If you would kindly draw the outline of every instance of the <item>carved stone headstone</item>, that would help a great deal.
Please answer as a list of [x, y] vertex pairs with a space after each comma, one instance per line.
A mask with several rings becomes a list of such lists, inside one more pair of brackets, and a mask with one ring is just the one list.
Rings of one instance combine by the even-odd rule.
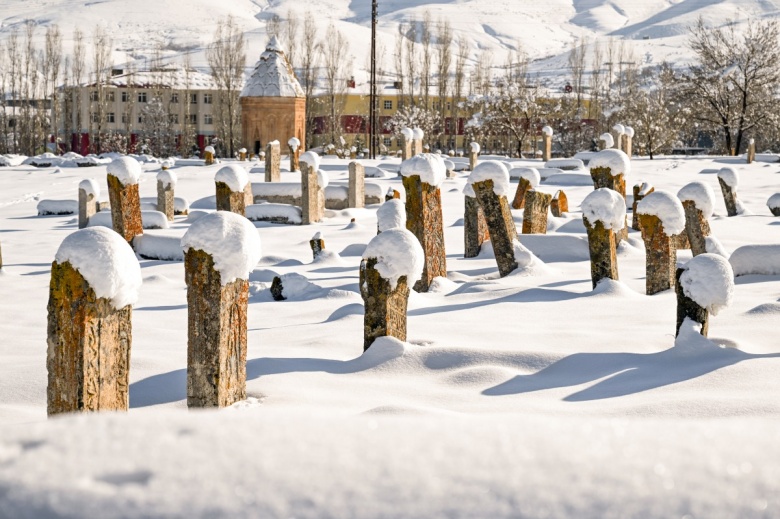
[[519, 267], [514, 254], [514, 242], [517, 238], [517, 233], [510, 207], [506, 197], [497, 195], [493, 190], [494, 182], [490, 179], [479, 182], [475, 182], [472, 186], [479, 204], [484, 213], [500, 276], [504, 277]]
[[375, 268], [377, 262], [376, 257], [361, 261], [359, 283], [365, 307], [364, 318], [364, 351], [368, 349], [377, 338], [385, 336], [393, 337], [406, 342], [407, 332], [407, 307], [410, 290], [408, 286], [406, 276], [402, 276], [398, 281], [394, 290], [388, 280], [383, 278]]
[[157, 176], [157, 210], [165, 214], [168, 221], [173, 221], [175, 212], [175, 200], [174, 193], [176, 177], [170, 170], [161, 171]]
[[681, 202], [685, 210], [686, 222], [686, 232], [692, 254], [696, 256], [707, 252], [706, 247], [706, 239], [711, 233], [709, 223], [702, 210], [698, 209], [694, 201], [690, 200], [685, 200]]
[[722, 178], [718, 177], [719, 182], [727, 211], [727, 215], [730, 217], [737, 216], [739, 213], [738, 208], [736, 188], [731, 186]]
[[348, 208], [361, 208], [365, 206], [365, 169], [363, 165], [357, 162], [350, 162], [349, 167], [348, 203]]
[[239, 162], [240, 161], [246, 161], [247, 159], [247, 150], [246, 148], [242, 148], [238, 150], [239, 157], [238, 155]]
[[646, 295], [651, 295], [671, 288], [675, 283], [676, 253], [671, 236], [668, 236], [659, 217], [640, 213], [638, 216], [643, 239], [645, 243], [646, 253]]
[[531, 182], [527, 179], [522, 176], [519, 180], [518, 184], [512, 204], [512, 209], [523, 209], [525, 205], [526, 194], [533, 189]]
[[751, 138], [749, 141], [747, 153], [747, 163], [750, 164], [754, 162], [756, 158], [756, 147], [755, 140]]
[[550, 126], [545, 126], [542, 130], [542, 159], [545, 163], [551, 160], [552, 156], [551, 149], [552, 151], [552, 142], [553, 130]]
[[[611, 189], [621, 194], [625, 200], [626, 196], [626, 188], [625, 173], [612, 171], [612, 167], [591, 167], [590, 172], [594, 185], [594, 189], [605, 188]], [[617, 237], [619, 243], [622, 240], [627, 239], [628, 235], [627, 216], [626, 217], [626, 225], [618, 232]], [[604, 153], [613, 152], [613, 150], [609, 149], [599, 153]]]
[[323, 201], [320, 195], [320, 189], [318, 179], [317, 170], [306, 162], [300, 161], [302, 189], [302, 200], [301, 204], [302, 214], [301, 216], [303, 225], [308, 225], [320, 221], [324, 212], [323, 205]]
[[[251, 191], [251, 185], [248, 180], [246, 172], [241, 166], [231, 164], [220, 169], [215, 176], [216, 202], [216, 209], [219, 211], [229, 211], [243, 216], [247, 205], [251, 205], [252, 198]], [[249, 189], [249, 197], [247, 197], [247, 189]]]
[[207, 166], [215, 164], [215, 149], [211, 146], [206, 146], [204, 149], [204, 164]]
[[637, 204], [646, 196], [655, 190], [653, 186], [646, 182], [639, 184], [633, 186], [632, 218], [632, 228], [635, 230], [640, 230], [637, 215]]
[[401, 155], [402, 161], [408, 160], [414, 155], [412, 150], [413, 140], [413, 133], [411, 129], [407, 128], [403, 128], [401, 132]]
[[389, 187], [388, 191], [385, 196], [385, 201], [391, 200], [394, 199], [400, 199], [400, 192], [394, 189], [390, 188]]
[[680, 278], [686, 270], [685, 268], [677, 268], [675, 275], [675, 289], [677, 300], [677, 311], [676, 330], [675, 337], [679, 335], [680, 329], [685, 319], [688, 318], [701, 325], [701, 333], [705, 338], [708, 335], [709, 313], [706, 308], [701, 307], [689, 297], [685, 295], [684, 290], [680, 282]]
[[316, 260], [321, 253], [325, 248], [325, 244], [324, 240], [319, 232], [314, 235], [314, 236], [309, 242], [313, 255], [313, 259]]
[[113, 229], [132, 245], [133, 237], [143, 234], [138, 183], [141, 171], [140, 164], [134, 159], [127, 157], [120, 157], [107, 166], [107, 177]]
[[592, 225], [585, 216], [583, 220], [587, 231], [591, 264], [591, 275], [593, 289], [603, 279], [607, 278], [615, 280], [619, 280], [618, 271], [618, 266], [616, 252], [616, 245], [615, 232], [611, 229], [606, 229], [603, 222], [597, 221]]
[[79, 215], [78, 224], [79, 229], [87, 227], [89, 220], [94, 214], [100, 210], [99, 198], [99, 187], [97, 183], [90, 179], [86, 179], [80, 182], [78, 192]]
[[472, 171], [475, 169], [478, 163], [478, 158], [480, 150], [480, 145], [475, 142], [470, 143], [469, 160], [469, 170]]
[[524, 206], [522, 234], [547, 234], [548, 213], [552, 198], [551, 194], [544, 193], [535, 190], [531, 190], [526, 193], [526, 197]]
[[490, 235], [484, 213], [479, 203], [475, 197], [466, 195], [465, 200], [464, 223], [464, 257], [469, 258], [478, 257], [482, 244], [490, 239]]
[[279, 182], [281, 179], [280, 173], [281, 163], [281, 149], [278, 141], [271, 141], [266, 145], [265, 164], [265, 182]]
[[425, 256], [425, 262], [422, 277], [413, 287], [417, 292], [427, 292], [434, 278], [439, 276], [446, 277], [446, 254], [445, 250], [441, 201], [441, 195], [439, 187], [422, 181], [419, 175], [403, 176], [403, 183], [406, 193], [406, 199], [407, 229], [417, 237], [423, 249]]
[[550, 206], [551, 214], [555, 217], [562, 217], [565, 212], [566, 214], [569, 210], [568, 205], [568, 200], [566, 195], [563, 190], [558, 190], [553, 196], [552, 201]]

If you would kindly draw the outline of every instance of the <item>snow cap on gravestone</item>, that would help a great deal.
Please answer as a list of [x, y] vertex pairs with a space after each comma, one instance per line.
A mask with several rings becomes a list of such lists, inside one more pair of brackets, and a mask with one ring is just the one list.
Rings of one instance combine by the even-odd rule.
[[142, 171], [140, 163], [132, 157], [116, 157], [107, 167], [107, 173], [118, 179], [122, 185], [126, 186], [138, 184]]
[[401, 129], [401, 133], [403, 137], [407, 140], [410, 140], [414, 138], [414, 134], [413, 130], [407, 127], [405, 127]]
[[600, 141], [604, 141], [606, 150], [614, 147], [614, 140], [613, 136], [609, 133], [603, 133], [599, 138]]
[[553, 134], [553, 129], [549, 126], [544, 126], [541, 131], [542, 131], [543, 134], [549, 137], [551, 137]]
[[626, 210], [625, 201], [621, 194], [613, 190], [606, 188], [599, 188], [589, 193], [581, 203], [581, 208], [583, 215], [592, 226], [598, 221], [602, 222], [605, 229], [622, 230], [625, 224]]
[[626, 153], [621, 150], [609, 148], [598, 152], [593, 155], [588, 164], [589, 169], [602, 168], [609, 168], [612, 175], [616, 175], [622, 173], [627, 177], [630, 173], [631, 169], [631, 164], [630, 159]]
[[401, 175], [407, 177], [415, 175], [419, 175], [421, 181], [435, 187], [439, 187], [446, 178], [446, 167], [441, 156], [434, 154], [426, 153], [422, 153], [402, 162], [401, 167]]
[[79, 189], [84, 191], [86, 195], [92, 195], [95, 199], [99, 198], [100, 194], [100, 188], [98, 183], [93, 179], [83, 179], [79, 184]]
[[621, 124], [615, 124], [613, 127], [613, 129], [616, 133], [620, 135], [625, 134], [625, 127]]
[[219, 169], [215, 176], [215, 182], [221, 182], [229, 186], [232, 192], [239, 192], [243, 191], [249, 181], [247, 173], [245, 169], [235, 164], [230, 164]]
[[319, 170], [320, 162], [320, 157], [315, 153], [311, 151], [307, 151], [302, 154], [299, 159], [299, 162], [308, 164], [307, 165], [311, 168], [315, 170]]
[[502, 162], [494, 160], [487, 160], [479, 163], [470, 174], [467, 181], [468, 185], [472, 187], [476, 183], [492, 179], [494, 195], [509, 197], [512, 193], [509, 180], [509, 174], [505, 166]]
[[470, 145], [470, 149], [472, 153], [479, 153], [481, 148], [478, 142], [471, 142]]
[[177, 175], [173, 172], [169, 170], [161, 170], [156, 176], [157, 181], [161, 182], [163, 188], [170, 188], [175, 189], [177, 182]]
[[714, 192], [708, 184], [700, 181], [695, 181], [684, 186], [678, 191], [677, 196], [682, 202], [688, 201], [692, 201], [697, 209], [701, 210], [705, 218], [709, 218], [713, 215], [714, 209], [714, 203], [715, 197]]
[[633, 128], [629, 126], [625, 126], [624, 128], [625, 134], [627, 137], [632, 138], [634, 137], [635, 132]]
[[416, 126], [413, 130], [413, 138], [416, 140], [422, 140], [424, 137], [424, 133], [422, 129]]
[[656, 190], [646, 196], [637, 203], [637, 214], [649, 215], [658, 217], [662, 224], [666, 235], [671, 236], [679, 234], [685, 230], [685, 226], [686, 220], [683, 206], [679, 199], [670, 192], [663, 190]]
[[421, 279], [425, 260], [424, 253], [419, 241], [415, 235], [406, 229], [400, 228], [394, 228], [382, 232], [371, 239], [364, 252], [362, 258], [366, 260], [373, 258], [377, 260], [374, 268], [380, 275], [390, 283], [392, 289], [395, 289], [400, 278], [406, 276], [407, 285], [412, 286]]

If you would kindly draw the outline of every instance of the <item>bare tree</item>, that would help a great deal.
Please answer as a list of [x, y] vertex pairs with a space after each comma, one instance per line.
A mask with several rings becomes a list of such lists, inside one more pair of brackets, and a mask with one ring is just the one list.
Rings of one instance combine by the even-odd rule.
[[574, 42], [568, 56], [568, 65], [572, 80], [572, 89], [575, 94], [577, 111], [581, 109], [582, 105], [584, 81], [583, 81], [585, 69], [587, 40], [580, 38], [579, 42]]
[[285, 49], [285, 54], [294, 69], [298, 67], [298, 45], [300, 21], [296, 14], [291, 9], [287, 11], [287, 16], [282, 33], [283, 44]]
[[10, 90], [12, 106], [11, 143], [10, 147], [11, 153], [17, 153], [18, 147], [17, 107], [19, 100], [20, 80], [21, 74], [19, 68], [20, 54], [18, 38], [18, 29], [14, 27], [6, 40], [6, 51], [9, 68]]
[[591, 55], [590, 100], [588, 107], [588, 118], [593, 119], [595, 115], [600, 121], [601, 105], [601, 98], [603, 86], [603, 76], [601, 67], [603, 58], [600, 44], [596, 41], [592, 46]]
[[279, 37], [281, 32], [282, 21], [281, 17], [277, 14], [273, 14], [268, 20], [266, 26], [266, 31], [269, 38]]
[[466, 75], [466, 63], [469, 53], [469, 48], [467, 40], [463, 36], [459, 36], [455, 66], [453, 88], [453, 134], [457, 136], [460, 130], [460, 125], [461, 103], [463, 101]]
[[46, 28], [45, 44], [44, 69], [44, 78], [46, 82], [45, 96], [51, 99], [51, 103], [50, 130], [54, 138], [55, 148], [59, 154], [59, 120], [60, 108], [58, 92], [59, 84], [59, 76], [62, 63], [62, 37], [58, 26], [54, 24]]
[[737, 33], [733, 24], [725, 28], [706, 27], [701, 17], [691, 31], [689, 45], [697, 57], [697, 62], [684, 77], [688, 100], [698, 101], [695, 112], [698, 121], [722, 133], [726, 151], [733, 154], [740, 152], [745, 134], [768, 122], [778, 110], [777, 88], [780, 81], [780, 69], [776, 66], [780, 58], [780, 48], [778, 44], [778, 25], [776, 21], [749, 22], [743, 31]]
[[396, 35], [394, 57], [395, 70], [397, 79], [397, 108], [400, 108], [404, 106], [404, 88], [405, 83], [404, 72], [404, 46], [406, 26], [402, 23], [399, 23]]
[[81, 145], [81, 134], [84, 128], [82, 117], [82, 101], [80, 87], [84, 80], [84, 76], [86, 72], [86, 50], [83, 33], [78, 27], [74, 29], [73, 38], [73, 53], [71, 78], [74, 86], [72, 94], [74, 100], [73, 107], [75, 133], [78, 139], [77, 147], [80, 151]]
[[418, 78], [416, 43], [418, 31], [416, 20], [412, 19], [408, 27], [405, 44], [406, 48], [407, 67], [406, 67], [408, 83], [408, 93], [409, 105], [415, 106], [416, 102], [415, 95], [415, 84]]
[[106, 130], [109, 98], [114, 95], [114, 88], [107, 88], [111, 71], [111, 39], [106, 30], [97, 25], [93, 34], [93, 68], [95, 93], [91, 103], [90, 112], [90, 117], [92, 132], [91, 146], [95, 153], [102, 153], [102, 139]]
[[218, 90], [216, 120], [224, 147], [229, 156], [234, 156], [234, 151], [239, 144], [240, 108], [239, 98], [246, 60], [246, 42], [243, 35], [234, 18], [230, 16], [217, 24], [212, 43], [207, 48], [207, 59]]
[[347, 83], [346, 78], [347, 72], [351, 67], [351, 63], [346, 57], [349, 51], [349, 44], [343, 34], [332, 24], [328, 27], [324, 40], [321, 45], [321, 49], [324, 72], [325, 91], [328, 102], [328, 124], [331, 144], [337, 145], [337, 137], [341, 137], [342, 130], [340, 121], [344, 106]]
[[425, 11], [420, 28], [420, 39], [422, 47], [421, 64], [421, 86], [423, 102], [423, 106], [427, 109], [431, 109], [430, 102], [430, 93], [432, 70], [432, 61], [433, 57], [432, 52], [432, 21], [429, 11]]
[[452, 60], [452, 43], [453, 39], [451, 27], [449, 21], [446, 20], [438, 24], [438, 31], [436, 39], [436, 62], [437, 68], [438, 88], [437, 92], [440, 111], [440, 125], [446, 134], [449, 147], [452, 136], [453, 122], [451, 118], [449, 127], [446, 125], [447, 113], [451, 116], [452, 112], [451, 108], [445, 111], [449, 91], [450, 71]]

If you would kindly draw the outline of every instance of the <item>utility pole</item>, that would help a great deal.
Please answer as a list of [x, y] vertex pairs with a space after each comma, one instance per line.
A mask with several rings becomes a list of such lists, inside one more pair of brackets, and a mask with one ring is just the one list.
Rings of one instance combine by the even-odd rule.
[[369, 122], [370, 128], [369, 137], [370, 141], [369, 148], [369, 155], [370, 159], [375, 159], [377, 154], [377, 142], [379, 137], [377, 132], [378, 126], [378, 118], [377, 109], [378, 105], [377, 94], [376, 59], [376, 36], [377, 14], [377, 0], [372, 0], [371, 48], [370, 90], [370, 111]]

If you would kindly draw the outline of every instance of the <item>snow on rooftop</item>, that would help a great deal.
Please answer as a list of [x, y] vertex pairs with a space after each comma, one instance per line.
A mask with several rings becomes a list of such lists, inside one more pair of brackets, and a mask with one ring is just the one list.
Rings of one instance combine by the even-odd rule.
[[715, 315], [722, 309], [730, 305], [734, 289], [734, 273], [728, 260], [719, 255], [706, 253], [694, 257], [682, 267], [686, 270], [680, 277], [680, 281], [684, 294], [695, 302]]
[[181, 246], [185, 253], [190, 249], [201, 250], [212, 256], [215, 270], [219, 272], [221, 284], [224, 286], [238, 279], [248, 279], [249, 274], [254, 268], [262, 256], [260, 238], [256, 228], [249, 220], [238, 214], [226, 211], [217, 211], [198, 218], [188, 229], [181, 240]]
[[241, 97], [306, 97], [296, 77], [293, 69], [281, 48], [277, 39], [273, 37], [262, 54], [250, 76], [247, 80], [241, 93]]
[[370, 240], [362, 256], [364, 260], [374, 257], [377, 261], [375, 267], [381, 276], [388, 281], [394, 290], [398, 282], [401, 277], [406, 276], [407, 285], [411, 287], [421, 278], [424, 264], [424, 253], [416, 236], [405, 228], [393, 228], [382, 232]]
[[123, 156], [114, 159], [107, 167], [106, 172], [115, 177], [125, 186], [138, 184], [142, 171], [140, 163], [132, 157]]
[[616, 149], [605, 149], [594, 154], [589, 161], [588, 166], [591, 170], [598, 168], [609, 168], [613, 176], [621, 173], [628, 177], [631, 170], [630, 159], [627, 154], [620, 150]]
[[663, 190], [657, 190], [644, 197], [637, 205], [637, 213], [641, 214], [657, 216], [661, 221], [667, 236], [671, 236], [679, 234], [685, 229], [685, 218], [684, 209], [679, 199], [670, 192]]
[[682, 201], [692, 201], [697, 209], [701, 210], [705, 218], [710, 218], [713, 213], [715, 195], [710, 185], [700, 181], [694, 181], [682, 187], [677, 194], [678, 198]]
[[232, 192], [242, 192], [249, 181], [248, 174], [244, 168], [235, 164], [228, 164], [219, 169], [214, 178], [215, 182], [221, 182], [229, 186]]
[[625, 226], [626, 208], [625, 201], [621, 194], [613, 190], [606, 188], [600, 188], [593, 191], [587, 195], [581, 204], [582, 214], [592, 226], [598, 221], [602, 222], [605, 229], [621, 230]]
[[161, 87], [176, 90], [219, 90], [211, 75], [192, 69], [186, 69], [174, 67], [159, 68], [161, 69], [139, 71], [113, 76], [109, 79], [109, 84], [118, 88], [134, 88], [139, 89]]
[[116, 310], [137, 302], [142, 281], [140, 265], [131, 246], [117, 233], [105, 227], [91, 227], [76, 231], [65, 238], [56, 253], [55, 261], [60, 264], [68, 262], [80, 273], [93, 289], [97, 297], [108, 299]]
[[421, 182], [437, 187], [441, 185], [446, 178], [446, 167], [443, 159], [440, 155], [427, 153], [421, 153], [402, 162], [400, 169], [401, 175], [405, 177], [416, 175], [420, 176]]
[[505, 166], [502, 162], [493, 160], [480, 161], [468, 177], [468, 185], [472, 187], [476, 183], [491, 180], [493, 181], [493, 190], [496, 195], [508, 197], [513, 194], [509, 182], [509, 174]]

